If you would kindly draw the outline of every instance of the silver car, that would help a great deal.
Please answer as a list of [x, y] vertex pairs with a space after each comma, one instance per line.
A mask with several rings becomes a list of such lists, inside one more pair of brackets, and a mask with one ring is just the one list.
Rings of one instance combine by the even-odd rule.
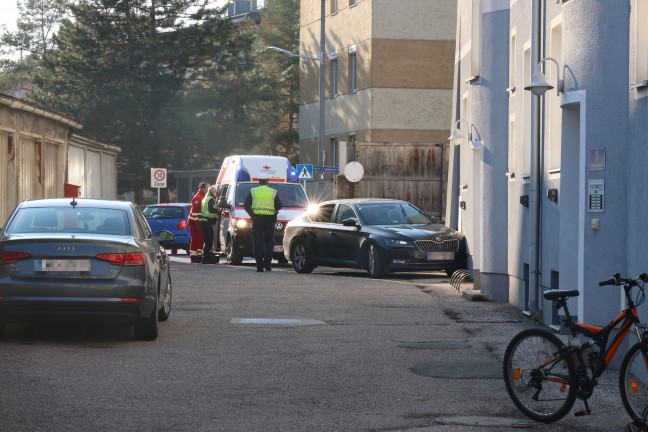
[[0, 336], [4, 334], [6, 323], [36, 316], [52, 316], [56, 315], [133, 321], [135, 338], [139, 340], [155, 340], [158, 335], [158, 321], [168, 320], [171, 307], [172, 286], [170, 274], [170, 260], [161, 244], [173, 240], [173, 234], [163, 231], [159, 238], [154, 238], [150, 227], [140, 208], [130, 202], [87, 199], [66, 198], [25, 201], [17, 206], [0, 232]]

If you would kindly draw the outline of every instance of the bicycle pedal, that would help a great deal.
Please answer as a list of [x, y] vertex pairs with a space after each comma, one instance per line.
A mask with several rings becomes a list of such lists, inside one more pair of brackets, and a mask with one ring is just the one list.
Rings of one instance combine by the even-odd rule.
[[591, 414], [591, 411], [589, 410], [582, 410], [584, 411], [579, 411], [574, 413], [575, 418], [576, 417], [579, 417], [589, 415]]

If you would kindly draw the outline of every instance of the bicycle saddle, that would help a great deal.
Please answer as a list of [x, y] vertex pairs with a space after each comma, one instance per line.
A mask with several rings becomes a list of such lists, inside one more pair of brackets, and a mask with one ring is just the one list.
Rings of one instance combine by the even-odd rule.
[[544, 298], [548, 300], [556, 300], [569, 297], [576, 297], [580, 294], [578, 290], [548, 290], [543, 293]]

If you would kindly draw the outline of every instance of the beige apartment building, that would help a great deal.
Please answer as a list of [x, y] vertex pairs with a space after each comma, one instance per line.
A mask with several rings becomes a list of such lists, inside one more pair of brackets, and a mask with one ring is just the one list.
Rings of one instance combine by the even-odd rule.
[[[325, 141], [322, 146], [322, 165], [342, 167], [350, 160], [355, 160], [359, 143], [430, 143], [447, 143], [452, 115], [452, 96], [455, 55], [456, 13], [456, 0], [325, 0], [325, 49], [324, 53], [325, 93]], [[300, 158], [302, 162], [316, 164], [318, 160], [319, 112], [319, 62], [303, 58], [300, 63], [301, 100], [300, 115]], [[318, 57], [320, 50], [321, 0], [301, 0], [300, 55]]]

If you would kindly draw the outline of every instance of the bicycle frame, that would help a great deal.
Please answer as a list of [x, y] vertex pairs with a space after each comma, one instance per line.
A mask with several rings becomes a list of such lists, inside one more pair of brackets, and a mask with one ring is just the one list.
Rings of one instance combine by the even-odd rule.
[[[555, 307], [558, 309], [563, 308], [565, 312], [565, 327], [569, 328], [572, 336], [576, 337], [579, 333], [591, 339], [592, 341], [585, 342], [578, 347], [578, 358], [581, 367], [586, 368], [581, 355], [584, 350], [590, 347], [594, 344], [599, 347], [598, 358], [595, 365], [589, 365], [592, 369], [592, 378], [596, 379], [604, 372], [611, 362], [631, 328], [634, 324], [638, 341], [642, 341], [642, 334], [637, 326], [640, 322], [637, 314], [636, 307], [630, 296], [631, 285], [625, 284], [624, 288], [626, 299], [626, 308], [614, 319], [604, 327], [586, 324], [573, 321], [570, 315], [566, 299], [557, 300]], [[618, 324], [622, 324], [617, 332], [608, 347], [608, 342], [610, 335]]]

